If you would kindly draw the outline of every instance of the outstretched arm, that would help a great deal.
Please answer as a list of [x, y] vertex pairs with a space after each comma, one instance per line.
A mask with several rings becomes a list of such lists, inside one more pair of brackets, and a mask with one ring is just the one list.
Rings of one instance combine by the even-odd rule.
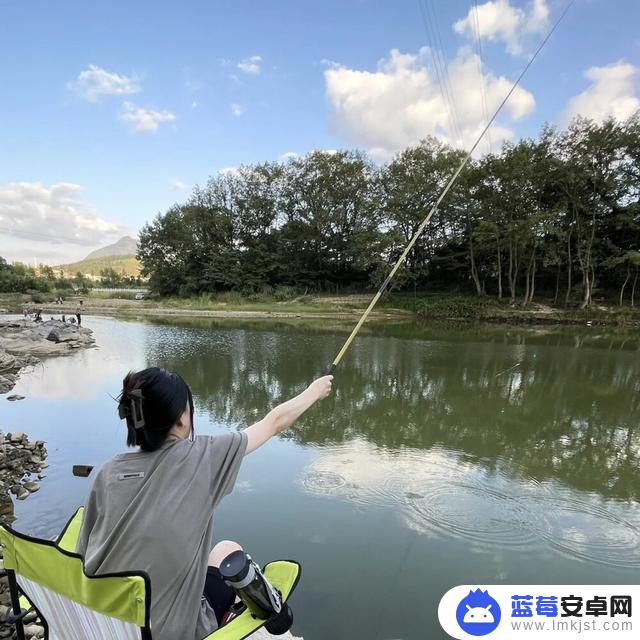
[[270, 411], [263, 419], [244, 430], [248, 437], [248, 441], [245, 455], [250, 453], [265, 443], [271, 438], [291, 426], [294, 422], [299, 417], [318, 400], [326, 398], [331, 392], [333, 376], [328, 375], [315, 380], [307, 389], [297, 396], [279, 405]]

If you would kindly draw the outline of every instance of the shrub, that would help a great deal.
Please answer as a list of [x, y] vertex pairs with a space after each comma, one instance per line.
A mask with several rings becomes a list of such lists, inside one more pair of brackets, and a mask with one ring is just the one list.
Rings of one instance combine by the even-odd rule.
[[298, 291], [295, 287], [283, 285], [275, 288], [274, 295], [276, 301], [282, 302], [286, 301], [291, 300], [298, 296]]
[[484, 317], [491, 306], [490, 301], [486, 298], [480, 298], [464, 296], [457, 296], [455, 297], [445, 297], [417, 300], [416, 305], [416, 314], [421, 319], [479, 319]]

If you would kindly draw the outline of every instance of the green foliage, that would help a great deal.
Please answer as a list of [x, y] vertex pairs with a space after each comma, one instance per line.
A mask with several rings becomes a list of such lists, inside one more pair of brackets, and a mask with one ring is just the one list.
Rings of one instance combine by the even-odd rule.
[[488, 311], [496, 305], [486, 298], [481, 297], [459, 296], [449, 296], [447, 297], [431, 297], [417, 301], [415, 308], [417, 316], [422, 319], [481, 319], [486, 316]]
[[74, 290], [74, 282], [66, 278], [56, 276], [52, 268], [47, 266], [42, 266], [38, 271], [21, 263], [10, 265], [0, 256], [0, 293], [8, 293], [25, 294], [35, 302], [43, 303], [59, 295], [67, 295]]
[[140, 276], [127, 276], [124, 270], [119, 273], [111, 267], [100, 270], [100, 282], [102, 287], [109, 288], [139, 287], [143, 284]]
[[273, 295], [276, 301], [281, 302], [289, 301], [296, 298], [300, 295], [299, 291], [295, 287], [283, 285], [275, 288]]
[[[285, 163], [267, 163], [241, 167], [237, 173], [214, 176], [204, 188], [196, 188], [186, 203], [177, 204], [142, 229], [138, 256], [153, 293], [165, 296], [195, 296], [228, 292], [255, 301], [296, 297], [294, 291], [338, 294], [367, 290], [382, 283], [461, 162], [464, 153], [431, 138], [399, 154], [385, 166], [374, 165], [362, 152], [312, 153]], [[612, 120], [599, 124], [579, 118], [562, 133], [545, 127], [538, 138], [506, 144], [500, 152], [471, 162], [438, 208], [393, 281], [393, 290], [403, 292], [426, 290], [503, 298], [525, 307], [541, 292], [559, 304], [589, 307], [593, 293], [634, 304], [639, 299], [640, 199], [640, 115], [623, 124]], [[459, 303], [451, 313], [472, 318], [482, 306]], [[440, 313], [436, 307], [424, 313]]]

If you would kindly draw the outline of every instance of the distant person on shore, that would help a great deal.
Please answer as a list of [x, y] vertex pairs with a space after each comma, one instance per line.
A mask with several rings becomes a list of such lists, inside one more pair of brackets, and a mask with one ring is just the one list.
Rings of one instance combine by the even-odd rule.
[[65, 323], [66, 323], [66, 316], [64, 313], [62, 316], [62, 322]]
[[150, 624], [154, 640], [200, 640], [216, 630], [235, 599], [235, 592], [223, 581], [218, 568], [225, 557], [242, 547], [233, 541], [220, 541], [210, 550], [213, 528], [212, 516], [222, 498], [232, 492], [243, 458], [289, 427], [311, 406], [331, 393], [333, 375], [319, 378], [299, 395], [271, 410], [263, 419], [240, 432], [233, 430], [214, 436], [194, 436], [194, 404], [191, 391], [180, 375], [156, 367], [129, 373], [124, 379], [118, 405], [119, 416], [127, 422], [127, 445], [139, 447], [136, 451], [120, 454], [105, 463], [96, 476], [87, 500], [76, 551], [83, 557], [85, 571], [89, 576], [143, 570], [149, 575], [151, 586]]
[[80, 326], [81, 324], [82, 300], [76, 308], [76, 313], [75, 313], [78, 325]]

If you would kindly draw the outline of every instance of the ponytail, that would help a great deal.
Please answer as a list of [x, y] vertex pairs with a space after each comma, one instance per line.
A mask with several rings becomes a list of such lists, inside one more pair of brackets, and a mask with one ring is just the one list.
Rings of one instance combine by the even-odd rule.
[[188, 386], [179, 375], [156, 367], [152, 367], [138, 372], [130, 371], [124, 378], [122, 391], [118, 399], [118, 415], [127, 422], [127, 446], [138, 446], [145, 451], [155, 451], [166, 441], [167, 434], [188, 406], [190, 413], [193, 438], [193, 426], [194, 408], [192, 394]]

